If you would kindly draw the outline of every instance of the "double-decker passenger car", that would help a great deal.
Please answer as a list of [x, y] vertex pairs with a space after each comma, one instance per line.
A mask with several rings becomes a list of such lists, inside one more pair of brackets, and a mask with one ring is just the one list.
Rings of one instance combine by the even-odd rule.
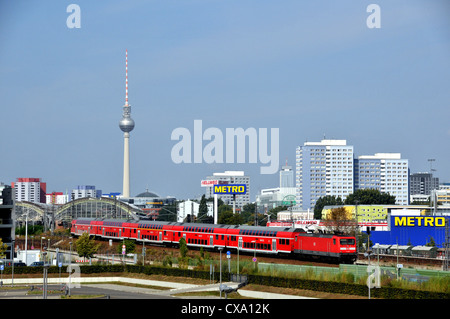
[[232, 249], [241, 251], [277, 255], [288, 255], [294, 257], [311, 257], [336, 261], [349, 262], [356, 260], [356, 242], [354, 237], [322, 234], [312, 234], [298, 228], [272, 227], [206, 224], [169, 222], [144, 220], [136, 221], [130, 221], [107, 219], [80, 218], [73, 221], [71, 231], [72, 235], [80, 235], [85, 232], [100, 238], [115, 239], [132, 239], [150, 244], [176, 246], [183, 237], [189, 247], [203, 247], [207, 249], [215, 249], [221, 247], [225, 249]]

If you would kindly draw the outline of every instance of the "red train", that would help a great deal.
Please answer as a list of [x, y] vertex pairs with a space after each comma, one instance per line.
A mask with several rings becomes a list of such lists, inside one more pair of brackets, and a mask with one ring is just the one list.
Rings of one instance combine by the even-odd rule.
[[351, 263], [356, 260], [356, 242], [354, 237], [326, 234], [315, 234], [307, 233], [301, 229], [297, 228], [226, 225], [168, 222], [143, 220], [137, 221], [130, 221], [107, 219], [80, 218], [72, 221], [71, 233], [76, 236], [86, 232], [96, 237], [110, 239], [133, 239], [137, 241], [152, 244], [177, 246], [181, 238], [185, 239], [188, 246], [193, 247], [202, 247], [212, 249], [222, 247], [226, 249], [237, 249], [239, 244], [239, 251], [253, 252], [268, 254], [318, 258], [328, 260]]

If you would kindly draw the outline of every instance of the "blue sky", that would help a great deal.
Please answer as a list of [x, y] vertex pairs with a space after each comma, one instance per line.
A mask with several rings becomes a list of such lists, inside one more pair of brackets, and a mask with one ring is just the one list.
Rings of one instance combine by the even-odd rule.
[[[442, 182], [450, 182], [450, 79], [450, 4], [447, 0], [347, 1], [188, 0], [122, 1], [0, 1], [0, 85], [2, 130], [0, 166], [0, 181], [10, 184], [18, 177], [40, 177], [47, 185], [47, 191], [66, 191], [81, 185], [94, 185], [105, 192], [122, 191], [123, 135], [118, 126], [125, 98], [125, 49], [129, 57], [129, 97], [136, 126], [131, 133], [131, 195], [138, 194], [147, 188], [163, 196], [190, 198], [202, 195], [200, 180], [213, 173], [228, 170], [244, 170], [252, 179], [251, 200], [261, 188], [278, 187], [278, 174], [260, 175], [260, 164], [174, 164], [171, 158], [171, 149], [177, 143], [170, 138], [174, 128], [185, 127], [193, 132], [194, 119], [202, 119], [203, 128], [216, 127], [225, 132], [225, 128], [280, 128], [280, 165], [286, 160], [295, 167], [295, 148], [307, 141], [319, 141], [323, 138], [345, 139], [354, 146], [355, 156], [396, 151], [409, 160], [411, 172], [430, 171], [428, 159], [434, 158], [433, 168]], [[373, 2], [381, 7], [381, 29], [368, 29], [366, 7]], [[79, 5], [81, 12], [81, 29], [71, 29], [66, 26], [67, 8], [72, 3]]]

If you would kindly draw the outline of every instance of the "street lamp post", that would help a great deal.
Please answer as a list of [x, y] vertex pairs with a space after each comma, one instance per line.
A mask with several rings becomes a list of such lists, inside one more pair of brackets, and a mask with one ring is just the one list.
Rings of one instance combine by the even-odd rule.
[[42, 255], [42, 244], [44, 238], [45, 240], [45, 237], [41, 237], [40, 251]]
[[71, 262], [72, 260], [72, 246], [73, 242], [72, 241], [72, 237], [69, 237], [70, 241], [69, 246], [70, 244], [70, 251], [69, 260], [69, 264], [73, 263]]
[[13, 238], [12, 242], [11, 249], [12, 268], [12, 287], [14, 287], [14, 257], [15, 247], [14, 249], [15, 245], [15, 241]]
[[238, 240], [237, 256], [237, 275], [239, 275], [239, 252], [242, 245], [242, 239], [240, 236]]
[[220, 298], [222, 298], [222, 292], [221, 288], [222, 284], [222, 252], [223, 248], [221, 247], [218, 248], [218, 249], [220, 253], [220, 281], [219, 288], [220, 294]]
[[28, 245], [27, 241], [28, 235], [28, 208], [27, 211], [26, 219], [25, 236], [25, 263], [28, 267], [27, 260], [27, 256], [28, 254], [27, 249]]
[[[47, 263], [46, 265], [44, 261], [43, 274], [43, 299], [47, 299], [47, 275], [48, 265]], [[44, 260], [45, 260], [47, 253], [46, 251], [43, 252]]]

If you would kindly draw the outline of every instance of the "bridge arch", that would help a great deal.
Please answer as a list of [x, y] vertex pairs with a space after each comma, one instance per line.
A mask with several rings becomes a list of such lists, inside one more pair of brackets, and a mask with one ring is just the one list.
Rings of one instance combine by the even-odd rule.
[[82, 217], [95, 218], [104, 218], [127, 219], [133, 219], [137, 220], [141, 217], [145, 216], [141, 209], [130, 205], [114, 198], [104, 197], [98, 198], [88, 197], [84, 197], [69, 202], [59, 207], [55, 215], [55, 219], [67, 222], [71, 222], [74, 219]]
[[99, 198], [87, 197], [74, 200], [62, 205], [46, 204], [35, 203], [26, 201], [15, 201], [15, 214], [17, 223], [23, 225], [28, 215], [28, 222], [40, 222], [44, 224], [46, 228], [53, 229], [55, 222], [66, 224], [70, 224], [72, 220], [80, 217], [97, 218], [132, 219], [136, 220], [147, 215], [142, 210], [129, 204], [113, 198], [103, 197]]

